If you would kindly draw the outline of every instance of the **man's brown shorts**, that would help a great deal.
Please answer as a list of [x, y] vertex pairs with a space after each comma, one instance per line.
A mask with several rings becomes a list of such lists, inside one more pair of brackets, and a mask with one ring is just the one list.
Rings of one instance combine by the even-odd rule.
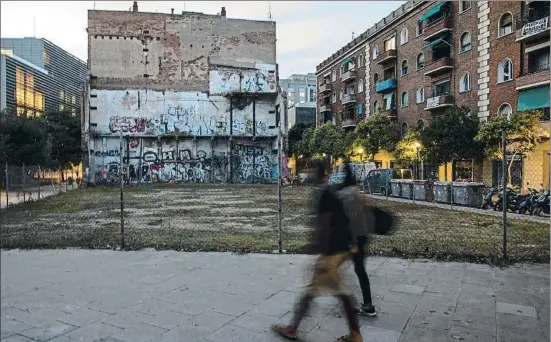
[[308, 295], [316, 298], [327, 291], [332, 295], [338, 295], [345, 294], [345, 287], [339, 270], [341, 265], [350, 258], [350, 252], [339, 253], [339, 254], [323, 256], [321, 258], [321, 262], [318, 262], [315, 266], [314, 273], [307, 289]]

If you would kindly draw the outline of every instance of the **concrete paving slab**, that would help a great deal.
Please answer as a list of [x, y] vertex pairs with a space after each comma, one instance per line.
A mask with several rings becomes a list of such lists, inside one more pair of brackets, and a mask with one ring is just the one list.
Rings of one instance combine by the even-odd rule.
[[[313, 257], [297, 255], [239, 255], [228, 253], [189, 253], [144, 251], [130, 252], [71, 250], [51, 250], [47, 251], [3, 251], [0, 258], [2, 295], [1, 317], [2, 341], [24, 341], [46, 339], [59, 342], [77, 341], [144, 342], [177, 342], [260, 341], [269, 342], [282, 341], [268, 329], [275, 322], [288, 323], [299, 296], [304, 290]], [[447, 263], [423, 260], [406, 260], [376, 257], [368, 259], [374, 303], [378, 311], [378, 317], [359, 317], [365, 341], [385, 342], [410, 341], [546, 341], [549, 335], [549, 268], [541, 265], [518, 265], [503, 269], [457, 262]], [[316, 299], [298, 332], [304, 341], [330, 341], [347, 333], [347, 323], [336, 298], [323, 297]], [[352, 266], [347, 265], [343, 270], [348, 289], [361, 301], [361, 292]]]

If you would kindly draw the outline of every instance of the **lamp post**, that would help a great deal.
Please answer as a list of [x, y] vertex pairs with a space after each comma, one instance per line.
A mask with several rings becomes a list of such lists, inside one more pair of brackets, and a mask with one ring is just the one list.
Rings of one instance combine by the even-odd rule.
[[358, 151], [359, 156], [360, 154], [360, 162], [363, 162], [363, 152], [364, 152], [363, 148], [360, 148]]

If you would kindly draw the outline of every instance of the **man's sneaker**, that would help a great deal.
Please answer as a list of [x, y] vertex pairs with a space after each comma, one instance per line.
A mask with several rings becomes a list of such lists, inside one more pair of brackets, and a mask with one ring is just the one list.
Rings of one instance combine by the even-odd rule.
[[370, 304], [363, 304], [358, 310], [357, 308], [357, 312], [359, 315], [363, 315], [371, 317], [376, 316], [376, 311], [374, 306]]

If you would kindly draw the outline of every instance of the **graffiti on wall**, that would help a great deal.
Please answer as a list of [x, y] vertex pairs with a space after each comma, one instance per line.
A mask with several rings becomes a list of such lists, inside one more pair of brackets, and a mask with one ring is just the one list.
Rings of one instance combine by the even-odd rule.
[[276, 92], [276, 88], [275, 65], [265, 65], [256, 70], [245, 70], [227, 69], [211, 70], [209, 77], [209, 90], [210, 94], [228, 94], [234, 92], [265, 93], [271, 93]]
[[[156, 140], [143, 138], [141, 139], [131, 139], [124, 145], [122, 170], [120, 164], [120, 151], [115, 149], [100, 151], [94, 151], [95, 163], [95, 176], [97, 181], [105, 183], [120, 183], [119, 172], [122, 171], [124, 181], [130, 183], [165, 182], [205, 183], [212, 182], [227, 182], [231, 180], [237, 183], [266, 183], [273, 179], [272, 151], [269, 143], [259, 144], [235, 144], [230, 154], [225, 150], [206, 148], [211, 143], [203, 144], [203, 149], [190, 147], [183, 142], [177, 143], [173, 141], [167, 144], [155, 146]], [[113, 144], [119, 140], [112, 139]], [[139, 144], [149, 145], [143, 147]]]

